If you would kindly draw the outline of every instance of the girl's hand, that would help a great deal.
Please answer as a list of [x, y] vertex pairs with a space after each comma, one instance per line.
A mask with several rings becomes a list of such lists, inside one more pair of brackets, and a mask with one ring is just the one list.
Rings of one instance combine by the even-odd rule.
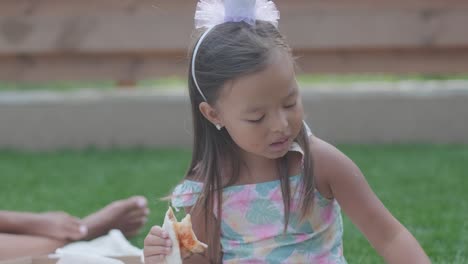
[[47, 212], [34, 215], [33, 218], [34, 218], [29, 229], [29, 234], [42, 236], [49, 237], [54, 239], [70, 241], [79, 240], [84, 238], [87, 234], [87, 229], [85, 225], [83, 225], [80, 219], [63, 212]]
[[163, 263], [165, 259], [166, 255], [170, 253], [172, 249], [172, 242], [167, 232], [163, 230], [160, 226], [153, 226], [144, 241], [144, 246], [143, 253], [144, 251], [145, 264], [152, 264]]

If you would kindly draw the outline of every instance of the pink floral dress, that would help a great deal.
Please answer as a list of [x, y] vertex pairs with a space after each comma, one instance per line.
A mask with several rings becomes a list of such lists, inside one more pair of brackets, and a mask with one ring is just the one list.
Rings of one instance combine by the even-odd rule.
[[[223, 189], [222, 199], [221, 234], [221, 240], [223, 256], [223, 263], [316, 263], [345, 264], [342, 246], [343, 225], [339, 206], [336, 200], [328, 200], [316, 190], [313, 198], [313, 209], [304, 222], [299, 223], [300, 212], [298, 208], [299, 194], [298, 188], [302, 175], [290, 176], [292, 204], [287, 232], [283, 234], [284, 224], [284, 210], [280, 182], [279, 180], [252, 184], [230, 186]], [[173, 193], [172, 206], [177, 207], [186, 207], [194, 205], [199, 194], [202, 190], [203, 184], [199, 182], [185, 180], [176, 187]], [[294, 143], [290, 151], [298, 151], [298, 144]]]

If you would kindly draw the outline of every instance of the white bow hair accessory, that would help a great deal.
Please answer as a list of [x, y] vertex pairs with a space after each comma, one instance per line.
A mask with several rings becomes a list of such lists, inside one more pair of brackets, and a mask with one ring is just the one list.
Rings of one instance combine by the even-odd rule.
[[204, 28], [209, 29], [225, 22], [239, 22], [243, 21], [252, 25], [254, 24], [256, 20], [263, 20], [271, 23], [276, 27], [278, 27], [278, 21], [280, 17], [280, 13], [273, 2], [268, 0], [200, 0], [197, 5], [195, 16], [195, 29]]

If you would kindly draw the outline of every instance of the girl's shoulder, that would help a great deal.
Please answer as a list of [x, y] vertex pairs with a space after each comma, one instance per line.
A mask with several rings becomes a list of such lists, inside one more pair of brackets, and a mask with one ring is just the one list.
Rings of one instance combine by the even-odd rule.
[[310, 150], [313, 162], [314, 169], [314, 174], [317, 190], [325, 197], [332, 200], [334, 197], [331, 186], [332, 179], [339, 177], [346, 177], [349, 173], [353, 173], [357, 167], [351, 159], [333, 145], [313, 135], [309, 137]]
[[181, 208], [193, 206], [196, 202], [203, 189], [203, 183], [201, 182], [185, 179], [176, 186], [173, 190], [171, 197], [171, 202], [173, 207], [177, 208]]

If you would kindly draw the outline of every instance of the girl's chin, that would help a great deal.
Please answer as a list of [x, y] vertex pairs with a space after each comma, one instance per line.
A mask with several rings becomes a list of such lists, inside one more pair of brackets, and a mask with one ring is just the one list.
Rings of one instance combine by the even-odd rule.
[[264, 156], [271, 159], [276, 159], [284, 157], [288, 152], [288, 150], [283, 150], [285, 151], [277, 152], [271, 152]]
[[285, 149], [280, 151], [272, 151], [268, 149], [263, 151], [264, 152], [258, 152], [248, 151], [244, 150], [245, 152], [258, 157], [261, 157], [269, 159], [276, 159], [284, 157], [289, 151], [289, 147]]

